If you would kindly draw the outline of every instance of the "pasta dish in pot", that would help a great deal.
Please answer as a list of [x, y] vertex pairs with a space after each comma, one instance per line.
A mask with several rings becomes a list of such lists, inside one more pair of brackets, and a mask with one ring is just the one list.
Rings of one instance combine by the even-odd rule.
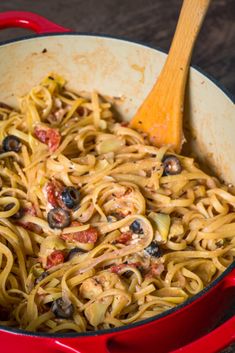
[[232, 186], [224, 184], [202, 171], [192, 158], [174, 154], [168, 146], [157, 148], [150, 144], [146, 136], [129, 128], [127, 123], [117, 121], [112, 105], [95, 92], [79, 95], [66, 88], [64, 79], [52, 73], [20, 100], [20, 109], [16, 110], [0, 102], [0, 317], [0, 324], [32, 331], [51, 332], [90, 331], [122, 326], [156, 315], [174, 307], [199, 292], [217, 277], [233, 262], [235, 254], [235, 199]]

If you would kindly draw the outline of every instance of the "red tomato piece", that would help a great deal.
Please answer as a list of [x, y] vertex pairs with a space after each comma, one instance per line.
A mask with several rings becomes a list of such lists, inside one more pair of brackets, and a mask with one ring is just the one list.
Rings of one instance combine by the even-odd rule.
[[61, 194], [63, 190], [63, 186], [59, 181], [55, 180], [52, 181], [50, 181], [46, 184], [45, 191], [46, 189], [47, 198], [48, 202], [54, 207], [58, 207], [59, 206], [65, 209], [64, 204], [61, 199]]
[[47, 261], [47, 269], [62, 263], [64, 262], [64, 258], [65, 258], [64, 254], [62, 250], [56, 250], [54, 251], [48, 256]]
[[41, 227], [36, 224], [30, 222], [18, 221], [15, 223], [17, 224], [25, 229], [33, 232], [37, 234], [42, 234], [42, 232], [43, 232]]
[[[42, 228], [36, 224], [29, 222], [27, 222], [19, 220], [15, 223], [27, 230], [31, 231], [35, 233], [40, 234], [42, 233]], [[34, 205], [33, 205], [23, 208], [23, 213], [26, 214], [33, 216], [37, 216], [37, 213], [35, 208]]]
[[30, 215], [35, 216], [37, 215], [36, 210], [34, 206], [34, 205], [29, 206], [31, 207], [27, 207], [23, 208], [24, 215], [25, 214], [26, 214]]
[[134, 234], [130, 231], [123, 233], [117, 238], [117, 242], [120, 243], [125, 244], [129, 242], [132, 238], [132, 234]]
[[38, 140], [45, 144], [46, 144], [47, 138], [47, 133], [46, 129], [42, 129], [42, 128], [40, 129], [37, 125], [34, 130], [34, 133]]
[[157, 277], [161, 275], [161, 274], [164, 270], [164, 265], [161, 263], [155, 263], [157, 264], [152, 264], [149, 270], [145, 276], [145, 277], [149, 278], [150, 277], [154, 277], [158, 276]]
[[112, 273], [119, 273], [120, 271], [121, 270], [126, 267], [126, 264], [118, 264], [120, 265], [115, 265], [111, 266], [110, 270], [111, 270]]
[[61, 140], [61, 136], [58, 130], [53, 128], [51, 128], [44, 126], [37, 125], [34, 130], [34, 134], [37, 139], [43, 143], [48, 145], [50, 151], [54, 152], [59, 146]]
[[114, 265], [110, 267], [111, 272], [115, 273], [119, 273], [123, 268], [127, 267], [138, 268], [138, 267], [140, 268], [141, 267], [141, 263], [139, 262], [132, 262], [134, 263], [124, 264]]
[[[94, 243], [97, 241], [98, 235], [98, 230], [94, 227], [90, 226], [87, 230], [71, 233], [66, 234], [62, 234], [61, 237], [65, 240], [72, 241], [76, 242], [77, 241], [81, 243]], [[75, 221], [71, 223], [71, 226], [79, 226], [83, 225], [79, 222]]]

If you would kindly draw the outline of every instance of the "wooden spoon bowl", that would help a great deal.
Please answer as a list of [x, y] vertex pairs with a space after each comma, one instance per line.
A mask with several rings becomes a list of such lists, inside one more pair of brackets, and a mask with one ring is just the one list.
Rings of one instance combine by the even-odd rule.
[[159, 77], [149, 94], [131, 121], [131, 127], [143, 132], [147, 133], [152, 143], [159, 147], [166, 144], [171, 146], [179, 154], [184, 141], [182, 124], [183, 116], [185, 89], [193, 47], [210, 3], [210, 0], [184, 0], [177, 26], [168, 57]]

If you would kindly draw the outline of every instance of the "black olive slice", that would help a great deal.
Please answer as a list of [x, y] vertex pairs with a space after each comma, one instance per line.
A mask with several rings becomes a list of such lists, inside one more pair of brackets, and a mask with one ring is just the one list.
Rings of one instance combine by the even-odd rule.
[[158, 244], [156, 244], [158, 243], [154, 241], [152, 242], [151, 242], [149, 246], [146, 248], [145, 249], [145, 250], [150, 256], [155, 257], [161, 257], [162, 255], [161, 249], [160, 248]]
[[21, 143], [20, 139], [16, 136], [12, 135], [9, 135], [5, 137], [2, 143], [2, 148], [4, 152], [14, 151], [15, 152], [19, 152], [21, 148]]
[[48, 212], [47, 219], [49, 226], [53, 229], [62, 229], [70, 225], [71, 221], [70, 213], [66, 210], [63, 209], [59, 207], [58, 208], [54, 208]]
[[65, 187], [61, 194], [62, 201], [64, 202], [65, 206], [69, 208], [70, 209], [72, 209], [78, 206], [80, 201], [80, 193], [76, 188], [72, 187]]
[[50, 274], [46, 271], [42, 272], [41, 274], [37, 279], [36, 277], [35, 284], [38, 284], [40, 282]]
[[51, 310], [57, 318], [68, 319], [72, 318], [74, 312], [74, 308], [72, 304], [66, 304], [63, 300], [62, 298], [58, 298], [53, 302], [51, 306]]
[[76, 254], [82, 254], [86, 252], [86, 251], [83, 250], [79, 248], [75, 247], [76, 248], [71, 249], [68, 253], [66, 257], [66, 261], [68, 261], [72, 259]]
[[163, 176], [174, 175], [180, 174], [182, 170], [182, 168], [181, 164], [179, 160], [176, 156], [172, 155], [167, 155], [162, 159], [163, 167]]
[[143, 229], [142, 229], [139, 221], [135, 220], [129, 227], [132, 232], [138, 234], [143, 234]]

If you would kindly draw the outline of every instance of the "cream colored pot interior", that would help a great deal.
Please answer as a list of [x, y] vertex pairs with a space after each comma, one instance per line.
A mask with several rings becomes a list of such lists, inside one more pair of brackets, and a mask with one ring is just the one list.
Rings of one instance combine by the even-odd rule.
[[[65, 77], [71, 88], [77, 91], [83, 90], [87, 91], [96, 90], [102, 94], [120, 98], [116, 100], [116, 107], [126, 121], [130, 119], [151, 88], [163, 65], [166, 55], [156, 50], [133, 43], [120, 40], [102, 37], [70, 35], [53, 36], [33, 38], [0, 46], [0, 101], [17, 106], [17, 97], [22, 96], [50, 72], [56, 72]], [[184, 128], [188, 143], [185, 148], [186, 153], [193, 152], [206, 166], [210, 166], [220, 178], [235, 184], [235, 114], [234, 105], [228, 97], [213, 83], [207, 78], [192, 68], [190, 73], [186, 103]]]

